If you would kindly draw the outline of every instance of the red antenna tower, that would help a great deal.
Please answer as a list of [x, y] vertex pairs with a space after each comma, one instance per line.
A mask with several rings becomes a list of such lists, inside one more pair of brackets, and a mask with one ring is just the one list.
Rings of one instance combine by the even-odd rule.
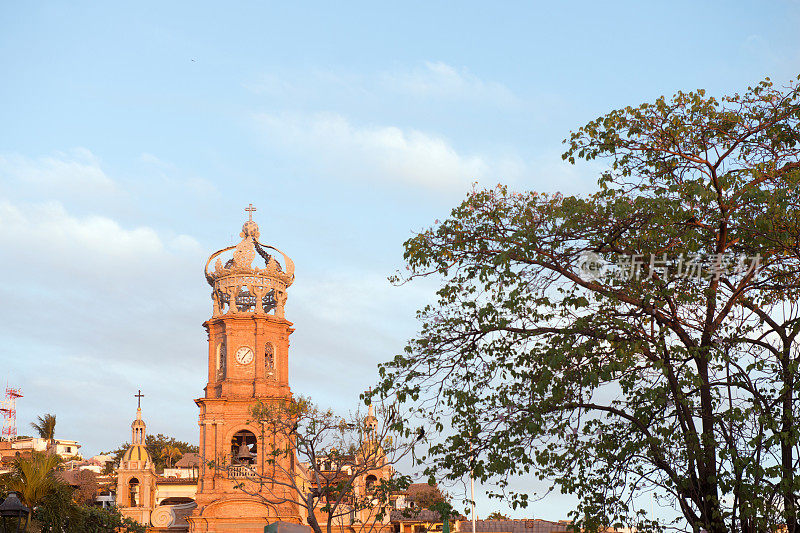
[[16, 399], [23, 397], [21, 390], [6, 386], [5, 397], [0, 408], [0, 412], [2, 412], [4, 416], [4, 423], [2, 433], [2, 438], [11, 441], [16, 440], [17, 436], [16, 419]]

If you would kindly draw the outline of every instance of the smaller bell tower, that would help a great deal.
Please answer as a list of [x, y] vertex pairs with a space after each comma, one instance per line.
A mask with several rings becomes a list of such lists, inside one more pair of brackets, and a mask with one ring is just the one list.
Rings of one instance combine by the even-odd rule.
[[204, 324], [208, 337], [208, 378], [203, 397], [195, 400], [199, 408], [201, 469], [196, 500], [198, 506], [189, 520], [191, 532], [234, 531], [248, 533], [261, 533], [265, 524], [279, 520], [300, 523], [300, 512], [292, 494], [279, 483], [266, 482], [258, 475], [268, 473], [272, 480], [296, 475], [293, 457], [274, 465], [270, 453], [274, 447], [292, 445], [276, 441], [251, 422], [251, 410], [259, 402], [275, 402], [291, 398], [288, 373], [289, 336], [294, 330], [284, 314], [288, 287], [294, 282], [294, 264], [288, 256], [276, 248], [259, 242], [260, 230], [252, 215], [256, 210], [251, 204], [246, 210], [249, 218], [243, 224], [238, 244], [212, 253], [205, 266], [205, 277], [211, 287], [212, 315]]
[[142, 418], [141, 399], [144, 395], [139, 391], [135, 396], [137, 400], [137, 408], [136, 417], [131, 425], [131, 443], [122, 458], [117, 472], [118, 478], [117, 482], [116, 501], [121, 513], [125, 516], [133, 519], [145, 525], [150, 525], [150, 515], [154, 504], [156, 484], [156, 477], [155, 468], [146, 446], [146, 424]]

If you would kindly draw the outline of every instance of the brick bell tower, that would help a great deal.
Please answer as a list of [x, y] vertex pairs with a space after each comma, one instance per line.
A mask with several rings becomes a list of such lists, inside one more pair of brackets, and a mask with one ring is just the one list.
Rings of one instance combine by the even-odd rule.
[[[240, 243], [212, 254], [205, 265], [205, 276], [212, 288], [213, 316], [203, 324], [208, 334], [208, 379], [204, 397], [194, 400], [199, 407], [201, 469], [196, 500], [198, 506], [189, 519], [191, 532], [229, 532], [262, 533], [264, 525], [279, 520], [300, 523], [300, 511], [292, 494], [278, 484], [272, 483], [257, 475], [266, 475], [273, 479], [282, 475], [295, 475], [295, 458], [288, 458], [279, 465], [269, 464], [269, 454], [273, 447], [281, 445], [250, 421], [250, 410], [259, 401], [266, 402], [291, 398], [288, 380], [288, 352], [292, 323], [284, 318], [287, 289], [294, 280], [294, 265], [290, 258], [275, 248], [259, 243], [259, 227], [252, 219], [254, 208], [249, 205], [249, 218], [242, 227]], [[282, 264], [267, 249], [281, 256]], [[208, 268], [215, 259], [213, 271]]]

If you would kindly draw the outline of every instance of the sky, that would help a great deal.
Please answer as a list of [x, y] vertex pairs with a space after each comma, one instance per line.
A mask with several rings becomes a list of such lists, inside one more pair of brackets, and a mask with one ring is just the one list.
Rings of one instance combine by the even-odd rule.
[[[206, 383], [207, 351], [203, 321], [210, 317], [212, 300], [201, 270], [210, 253], [236, 242], [248, 203], [254, 204], [262, 241], [285, 251], [296, 262], [296, 280], [290, 291], [285, 316], [296, 324], [290, 347], [290, 381], [293, 391], [344, 412], [358, 407], [358, 395], [377, 381], [376, 364], [394, 357], [419, 328], [414, 311], [433, 300], [434, 282], [392, 286], [386, 278], [403, 267], [403, 241], [447, 215], [472, 187], [504, 183], [515, 189], [584, 194], [594, 190], [598, 166], [562, 163], [562, 140], [580, 126], [616, 108], [652, 101], [661, 95], [702, 88], [717, 96], [742, 91], [767, 76], [781, 84], [800, 74], [800, 1], [776, 0], [772, 2], [199, 2], [2, 2], [0, 12], [0, 379], [25, 393], [18, 403], [18, 433], [31, 434], [30, 423], [45, 412], [57, 415], [57, 437], [79, 440], [85, 457], [116, 447], [129, 439], [138, 388], [145, 394], [142, 405], [149, 431], [198, 442], [196, 399]], [[513, 516], [564, 519], [571, 499], [557, 495]], [[506, 507], [500, 502], [488, 502], [480, 493], [478, 515]]]

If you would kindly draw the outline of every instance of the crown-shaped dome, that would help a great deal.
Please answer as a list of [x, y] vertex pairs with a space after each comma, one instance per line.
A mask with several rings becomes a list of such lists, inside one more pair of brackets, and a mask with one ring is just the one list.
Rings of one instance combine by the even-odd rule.
[[[269, 314], [273, 312], [277, 317], [283, 317], [285, 303], [287, 298], [286, 289], [294, 282], [294, 264], [288, 256], [276, 248], [259, 242], [260, 233], [258, 225], [252, 218], [252, 213], [256, 208], [249, 206], [250, 218], [243, 225], [240, 235], [242, 239], [239, 244], [219, 250], [210, 256], [205, 267], [205, 275], [208, 283], [212, 286], [213, 316], [244, 313]], [[267, 248], [281, 254], [283, 265], [274, 257], [268, 253]], [[264, 262], [263, 266], [254, 265], [257, 255]], [[230, 257], [223, 262], [223, 254], [231, 252]], [[209, 272], [209, 265], [216, 259], [213, 270]]]

